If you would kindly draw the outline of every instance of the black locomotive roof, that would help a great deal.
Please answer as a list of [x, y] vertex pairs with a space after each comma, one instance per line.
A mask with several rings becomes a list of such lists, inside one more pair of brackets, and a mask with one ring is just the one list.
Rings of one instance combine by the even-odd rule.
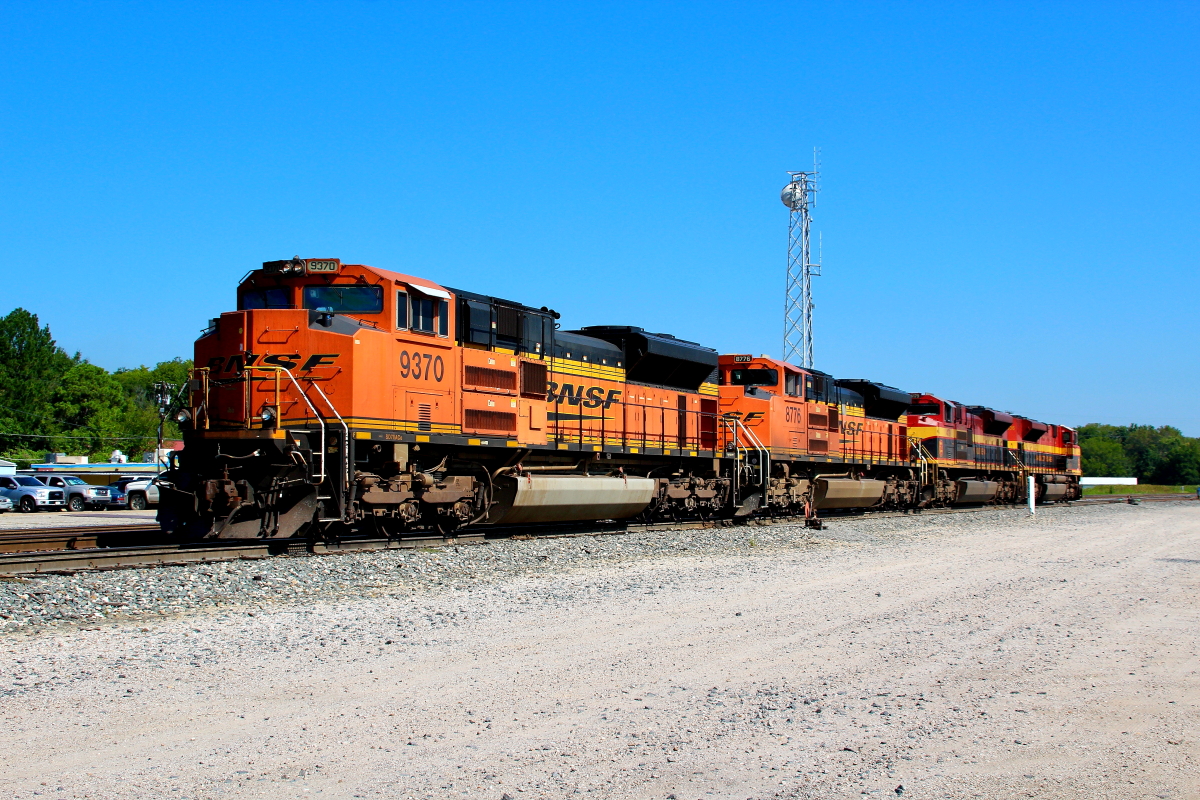
[[570, 358], [574, 360], [585, 360], [592, 363], [614, 366], [623, 365], [624, 354], [620, 348], [604, 340], [568, 331], [556, 331], [554, 335], [554, 358]]
[[570, 333], [604, 340], [622, 350], [628, 381], [696, 392], [718, 365], [717, 351], [694, 342], [680, 339], [669, 334], [651, 333], [635, 326], [589, 326]]
[[449, 287], [444, 287], [460, 299], [470, 300], [487, 304], [499, 304], [525, 312], [546, 315], [558, 319], [560, 315], [555, 311], [546, 307], [536, 308], [505, 299], [462, 290]]
[[836, 381], [839, 387], [856, 392], [862, 399], [862, 405], [867, 416], [885, 419], [896, 419], [904, 413], [910, 403], [910, 394], [893, 387], [863, 379], [840, 379]]

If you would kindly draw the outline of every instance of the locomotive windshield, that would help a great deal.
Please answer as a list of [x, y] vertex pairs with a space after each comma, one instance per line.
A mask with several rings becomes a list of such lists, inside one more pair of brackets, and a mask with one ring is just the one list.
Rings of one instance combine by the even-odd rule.
[[352, 313], [375, 314], [381, 313], [383, 309], [383, 290], [381, 286], [357, 286], [319, 285], [303, 287], [303, 305], [305, 309], [338, 313]]
[[776, 386], [779, 381], [779, 373], [777, 369], [756, 368], [758, 369], [737, 369], [731, 370], [730, 379], [732, 385], [753, 386]]
[[247, 291], [242, 294], [240, 300], [240, 309], [291, 309], [291, 290], [287, 288], [267, 288], [269, 289]]

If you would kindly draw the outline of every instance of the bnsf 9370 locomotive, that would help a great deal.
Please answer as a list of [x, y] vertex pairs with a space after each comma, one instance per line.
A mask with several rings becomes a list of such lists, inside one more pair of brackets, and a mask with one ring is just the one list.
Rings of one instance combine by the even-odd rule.
[[917, 508], [937, 505], [1023, 501], [1030, 474], [1041, 502], [1078, 497], [1079, 453], [1073, 430], [861, 380], [842, 380], [765, 356], [725, 355], [695, 343], [633, 327], [603, 325], [561, 331], [556, 312], [438, 285], [426, 279], [337, 260], [296, 258], [265, 263], [240, 283], [236, 310], [217, 317], [195, 344], [195, 369], [179, 417], [186, 445], [161, 480], [161, 527], [189, 538], [246, 539], [347, 534], [479, 536], [488, 526], [630, 519], [663, 520], [768, 515], [803, 515], [811, 521], [821, 509]]

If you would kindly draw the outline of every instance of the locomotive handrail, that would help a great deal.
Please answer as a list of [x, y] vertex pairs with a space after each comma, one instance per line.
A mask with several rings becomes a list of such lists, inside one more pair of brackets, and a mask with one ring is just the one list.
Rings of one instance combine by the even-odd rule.
[[[317, 383], [310, 381], [312, 387], [316, 389], [337, 419], [343, 430], [342, 450], [344, 467], [344, 472], [340, 502], [341, 508], [341, 518], [344, 522], [349, 510], [350, 462], [350, 446], [348, 425]], [[327, 453], [322, 453], [322, 465], [324, 470], [324, 463]]]
[[[327, 460], [326, 431], [327, 422], [325, 417], [319, 412], [297, 379], [288, 368], [278, 366], [247, 366], [242, 369], [248, 372], [255, 371], [274, 372], [276, 376], [276, 408], [278, 413], [280, 389], [278, 383], [278, 377], [280, 373], [286, 374], [299, 391], [300, 395], [313, 414], [314, 418], [320, 422], [321, 453], [320, 460], [320, 472], [313, 478], [320, 477], [319, 485], [325, 482], [329, 476], [326, 464]], [[342, 451], [345, 456], [345, 470], [340, 501], [342, 511], [341, 518], [345, 516], [344, 510], [348, 507], [347, 500], [349, 481], [349, 436], [348, 425], [320, 387], [311, 380], [310, 385], [318, 392], [343, 429]], [[247, 379], [247, 397], [250, 393], [250, 385]], [[281, 421], [277, 419], [277, 424]]]
[[916, 459], [919, 463], [919, 475], [921, 487], [928, 484], [929, 467], [933, 459], [932, 455], [925, 449], [922, 440], [911, 436], [906, 436], [912, 452], [916, 454]]
[[[720, 416], [730, 433], [735, 450], [736, 462], [739, 469], [741, 462], [740, 454], [743, 449], [749, 451], [749, 447], [743, 448], [740, 442], [739, 431], [745, 434], [751, 445], [759, 453], [759, 484], [764, 493], [767, 488], [767, 482], [770, 472], [770, 453], [757, 437], [743, 422], [736, 414], [725, 414]], [[734, 485], [735, 503], [739, 500], [738, 493], [738, 481], [735, 475]]]

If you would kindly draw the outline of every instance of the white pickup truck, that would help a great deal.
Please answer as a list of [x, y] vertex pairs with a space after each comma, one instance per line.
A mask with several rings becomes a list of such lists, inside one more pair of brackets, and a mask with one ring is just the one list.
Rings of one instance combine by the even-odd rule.
[[156, 477], [143, 477], [132, 479], [127, 482], [118, 480], [118, 485], [122, 484], [127, 497], [128, 508], [132, 510], [144, 510], [152, 505], [157, 505], [160, 497], [159, 490], [155, 482]]

